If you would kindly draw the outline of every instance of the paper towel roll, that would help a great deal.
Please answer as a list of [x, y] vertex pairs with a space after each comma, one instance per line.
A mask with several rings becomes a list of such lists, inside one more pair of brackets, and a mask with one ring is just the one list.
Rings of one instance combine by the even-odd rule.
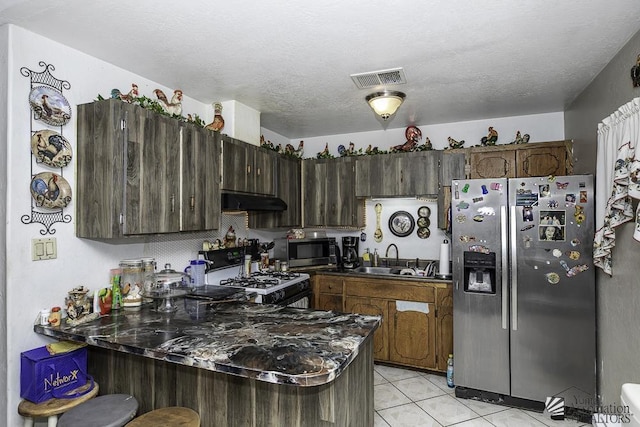
[[438, 275], [450, 275], [450, 246], [448, 240], [444, 240], [440, 247], [439, 262], [439, 266]]

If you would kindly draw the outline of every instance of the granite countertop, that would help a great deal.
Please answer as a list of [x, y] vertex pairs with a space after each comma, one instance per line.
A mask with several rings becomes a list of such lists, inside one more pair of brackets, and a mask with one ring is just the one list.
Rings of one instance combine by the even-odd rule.
[[137, 311], [122, 309], [93, 321], [73, 327], [64, 325], [57, 327], [35, 325], [34, 329], [37, 333], [63, 340], [85, 342], [90, 345], [196, 367], [274, 383], [302, 386], [316, 386], [332, 382], [358, 354], [360, 346], [368, 339], [372, 339], [374, 330], [380, 325], [380, 317], [285, 307], [245, 302], [210, 303], [192, 299], [182, 299], [177, 302], [178, 311], [169, 314], [156, 312], [151, 304], [144, 305]]

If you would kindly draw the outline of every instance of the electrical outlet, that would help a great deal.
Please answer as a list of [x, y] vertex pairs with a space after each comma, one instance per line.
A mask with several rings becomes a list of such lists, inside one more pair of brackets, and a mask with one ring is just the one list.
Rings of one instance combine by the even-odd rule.
[[57, 258], [57, 247], [56, 238], [46, 238], [44, 239], [32, 239], [32, 260], [34, 261], [50, 259], [53, 259]]

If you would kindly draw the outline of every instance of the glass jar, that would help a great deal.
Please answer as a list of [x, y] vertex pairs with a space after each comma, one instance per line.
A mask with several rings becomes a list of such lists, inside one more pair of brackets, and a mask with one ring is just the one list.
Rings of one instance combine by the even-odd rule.
[[155, 277], [156, 263], [154, 258], [142, 258], [143, 276], [144, 274], [143, 283], [143, 290], [144, 294], [149, 294], [154, 290], [156, 278]]
[[122, 297], [122, 303], [123, 307], [133, 307], [140, 306], [142, 302], [141, 292], [144, 281], [144, 276], [143, 263], [141, 259], [121, 260], [119, 266], [122, 272], [121, 275], [120, 285]]

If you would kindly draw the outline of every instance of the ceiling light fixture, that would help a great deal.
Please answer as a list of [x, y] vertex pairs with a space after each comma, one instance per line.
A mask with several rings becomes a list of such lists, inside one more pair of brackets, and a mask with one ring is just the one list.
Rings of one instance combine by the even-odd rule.
[[383, 92], [378, 92], [368, 95], [366, 99], [372, 109], [384, 120], [388, 120], [390, 116], [394, 114], [400, 106], [406, 96], [404, 93], [396, 91], [385, 91]]

